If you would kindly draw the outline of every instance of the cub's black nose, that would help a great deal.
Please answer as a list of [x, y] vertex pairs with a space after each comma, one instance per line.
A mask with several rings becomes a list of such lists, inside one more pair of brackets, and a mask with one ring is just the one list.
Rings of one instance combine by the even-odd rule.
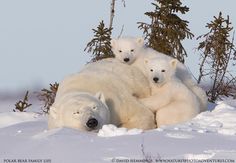
[[130, 59], [128, 58], [124, 58], [124, 59], [125, 62], [129, 62]]
[[88, 127], [92, 129], [96, 127], [97, 127], [98, 123], [98, 121], [94, 118], [90, 119], [89, 119], [86, 124], [87, 126]]
[[158, 77], [154, 77], [153, 80], [156, 84], [159, 80], [159, 78]]

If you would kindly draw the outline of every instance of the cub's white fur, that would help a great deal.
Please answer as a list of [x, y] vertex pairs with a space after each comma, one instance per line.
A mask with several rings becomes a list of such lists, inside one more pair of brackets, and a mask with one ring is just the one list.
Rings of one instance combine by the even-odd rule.
[[147, 72], [151, 87], [151, 96], [140, 100], [156, 114], [156, 118], [157, 126], [160, 126], [174, 124], [182, 122], [189, 120], [195, 116], [200, 112], [199, 107], [199, 103], [195, 95], [175, 76], [175, 72], [178, 61], [175, 58], [170, 61], [165, 60], [167, 59], [158, 58], [154, 58], [151, 60], [146, 59], [145, 62]]
[[[168, 60], [169, 61], [173, 59], [173, 58], [166, 55], [162, 53], [156, 51], [150, 48], [145, 47], [143, 38], [122, 37], [124, 38], [114, 39], [112, 39], [111, 42], [112, 50], [114, 54], [116, 59], [117, 59], [121, 62], [135, 67], [140, 69], [144, 74], [146, 74], [145, 70], [145, 66], [143, 61], [146, 59], [150, 59], [156, 57]], [[197, 83], [193, 80], [191, 75], [187, 69], [185, 65], [178, 61], [177, 62], [176, 75], [178, 79], [180, 79], [184, 84], [186, 86], [196, 95], [198, 100], [200, 104], [200, 110], [204, 112], [207, 108], [207, 97], [205, 91], [197, 85]]]

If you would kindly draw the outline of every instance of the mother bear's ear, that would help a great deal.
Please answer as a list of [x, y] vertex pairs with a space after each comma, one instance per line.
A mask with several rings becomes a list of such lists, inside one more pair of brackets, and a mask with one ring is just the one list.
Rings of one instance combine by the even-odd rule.
[[95, 95], [96, 98], [102, 102], [102, 103], [106, 105], [105, 97], [103, 93], [101, 92], [97, 92]]

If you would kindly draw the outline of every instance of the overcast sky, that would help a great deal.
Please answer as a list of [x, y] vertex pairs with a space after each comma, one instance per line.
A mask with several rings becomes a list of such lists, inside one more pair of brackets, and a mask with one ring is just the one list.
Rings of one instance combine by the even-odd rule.
[[[108, 26], [109, 20], [110, 0], [54, 0], [0, 0], [0, 90], [7, 90], [26, 89], [31, 88], [37, 85], [46, 85], [55, 81], [61, 81], [67, 75], [79, 71], [84, 64], [90, 60], [89, 55], [83, 51], [88, 41], [92, 38], [93, 34], [91, 29], [96, 27], [102, 19]], [[229, 15], [234, 26], [236, 27], [236, 12], [235, 8], [236, 4], [235, 0], [186, 0], [182, 2], [190, 8], [190, 12], [183, 17], [190, 22], [189, 27], [196, 37], [207, 32], [205, 25], [212, 19], [214, 15], [218, 15], [219, 11], [222, 11], [224, 16]], [[136, 36], [142, 36], [142, 32], [137, 27], [137, 21], [149, 22], [149, 20], [143, 13], [147, 11], [151, 11], [153, 8], [151, 4], [152, 0], [126, 0], [126, 8], [123, 7], [121, 0], [117, 0], [115, 17], [114, 22], [114, 30], [113, 37], [118, 37], [123, 24], [124, 28], [123, 35]], [[194, 40], [185, 40], [184, 45], [189, 55], [186, 64], [194, 74], [197, 74], [199, 58], [197, 51], [195, 54], [194, 49], [197, 45], [198, 41]]]

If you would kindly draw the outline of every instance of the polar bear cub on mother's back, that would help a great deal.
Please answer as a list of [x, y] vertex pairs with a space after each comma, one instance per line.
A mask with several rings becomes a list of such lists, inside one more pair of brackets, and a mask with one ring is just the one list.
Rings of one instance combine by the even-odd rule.
[[144, 39], [142, 38], [137, 38], [127, 37], [123, 37], [125, 38], [113, 39], [111, 40], [111, 44], [112, 50], [114, 54], [116, 59], [117, 59], [121, 62], [129, 65], [133, 64], [138, 58], [142, 56], [142, 51], [144, 47]]
[[182, 122], [189, 120], [195, 116], [200, 112], [199, 107], [199, 103], [196, 96], [178, 79], [175, 75], [176, 66], [178, 62], [175, 58], [169, 61], [165, 59], [161, 58], [154, 58], [152, 59], [145, 59], [146, 72], [148, 75], [151, 87], [151, 96], [147, 98], [141, 99], [142, 102], [152, 110], [156, 114], [156, 118], [157, 126], [167, 125], [174, 124]]

